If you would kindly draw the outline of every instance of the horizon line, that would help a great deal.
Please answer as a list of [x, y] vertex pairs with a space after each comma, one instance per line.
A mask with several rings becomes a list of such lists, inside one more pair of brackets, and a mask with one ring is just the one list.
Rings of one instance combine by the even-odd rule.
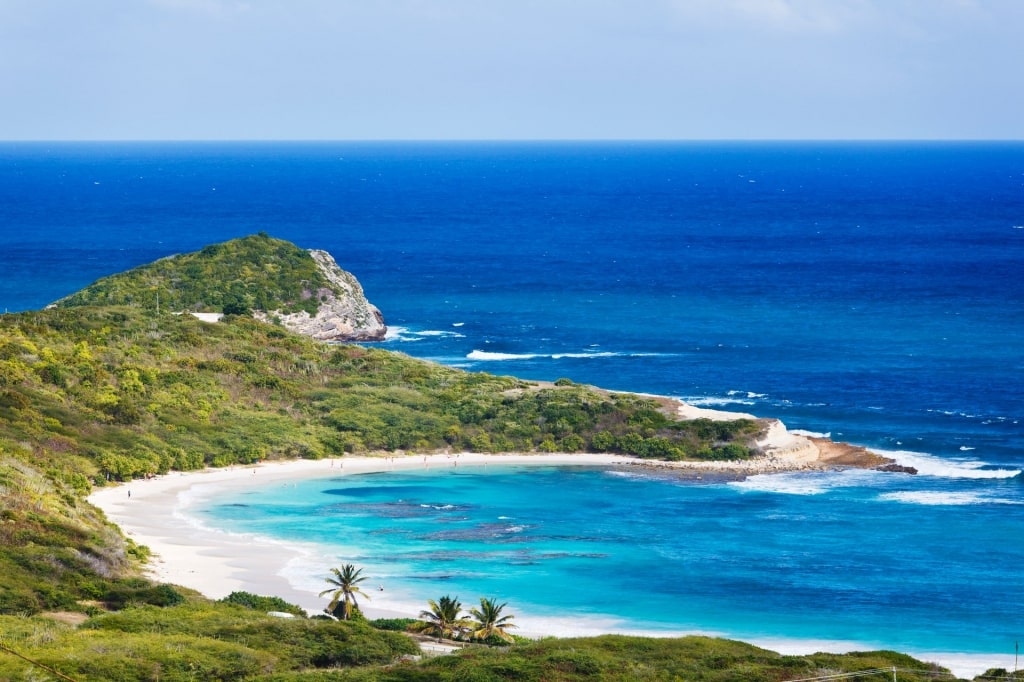
[[186, 143], [191, 144], [279, 144], [283, 143], [300, 144], [542, 144], [685, 144], [834, 143], [850, 144], [909, 143], [1024, 143], [1024, 138], [884, 138], [793, 138], [787, 137], [769, 138], [622, 138], [106, 138], [0, 139], [0, 144], [131, 144], [135, 143], [158, 144]]

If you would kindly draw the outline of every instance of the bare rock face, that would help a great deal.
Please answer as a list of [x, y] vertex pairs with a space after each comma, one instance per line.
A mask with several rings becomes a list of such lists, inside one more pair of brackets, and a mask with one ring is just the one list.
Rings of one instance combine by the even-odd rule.
[[353, 275], [341, 269], [329, 253], [322, 250], [310, 250], [309, 252], [332, 287], [323, 287], [314, 291], [308, 289], [302, 293], [304, 300], [316, 296], [320, 303], [317, 314], [313, 317], [304, 311], [292, 314], [284, 314], [279, 311], [264, 312], [260, 311], [254, 312], [254, 317], [262, 321], [278, 321], [290, 330], [323, 341], [379, 341], [384, 339], [387, 330], [381, 311], [367, 300], [360, 284]]

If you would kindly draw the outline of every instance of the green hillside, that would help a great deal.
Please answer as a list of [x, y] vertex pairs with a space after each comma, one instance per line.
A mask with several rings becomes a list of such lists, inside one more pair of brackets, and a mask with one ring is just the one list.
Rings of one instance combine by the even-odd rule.
[[321, 288], [332, 288], [308, 252], [288, 242], [260, 234], [208, 246], [197, 252], [173, 256], [121, 273], [102, 278], [84, 289], [57, 302], [58, 307], [89, 306], [133, 306], [151, 310], [235, 313], [246, 313], [253, 310], [316, 313], [319, 302], [311, 293]]

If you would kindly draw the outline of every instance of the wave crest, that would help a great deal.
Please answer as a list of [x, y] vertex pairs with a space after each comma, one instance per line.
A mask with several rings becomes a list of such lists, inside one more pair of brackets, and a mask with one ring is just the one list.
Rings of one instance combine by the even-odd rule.
[[559, 360], [564, 359], [591, 359], [625, 357], [633, 358], [640, 357], [660, 357], [666, 354], [652, 353], [630, 352], [598, 351], [561, 353], [509, 353], [486, 351], [475, 349], [466, 355], [466, 359], [477, 361], [499, 361], [545, 359]]
[[900, 465], [912, 467], [917, 470], [919, 475], [942, 478], [965, 479], [1001, 479], [1014, 478], [1022, 473], [1022, 469], [993, 469], [989, 463], [979, 460], [944, 458], [928, 454], [909, 451], [896, 451], [872, 450], [879, 455], [893, 459]]
[[899, 491], [880, 494], [878, 500], [930, 506], [961, 506], [985, 504], [996, 504], [1019, 505], [1024, 503], [1004, 498], [993, 498], [980, 493], [966, 492], [918, 491]]

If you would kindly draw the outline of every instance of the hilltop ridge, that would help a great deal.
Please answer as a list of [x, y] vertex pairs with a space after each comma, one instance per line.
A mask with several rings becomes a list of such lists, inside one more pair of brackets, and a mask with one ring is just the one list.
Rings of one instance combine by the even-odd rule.
[[125, 306], [168, 311], [251, 315], [264, 322], [279, 323], [290, 330], [324, 341], [378, 341], [383, 339], [387, 330], [381, 310], [369, 302], [355, 276], [339, 267], [333, 256], [323, 250], [304, 250], [289, 242], [261, 233], [208, 246], [196, 252], [171, 256], [127, 271], [102, 278], [79, 291], [55, 302], [54, 307], [63, 308], [83, 306]]

